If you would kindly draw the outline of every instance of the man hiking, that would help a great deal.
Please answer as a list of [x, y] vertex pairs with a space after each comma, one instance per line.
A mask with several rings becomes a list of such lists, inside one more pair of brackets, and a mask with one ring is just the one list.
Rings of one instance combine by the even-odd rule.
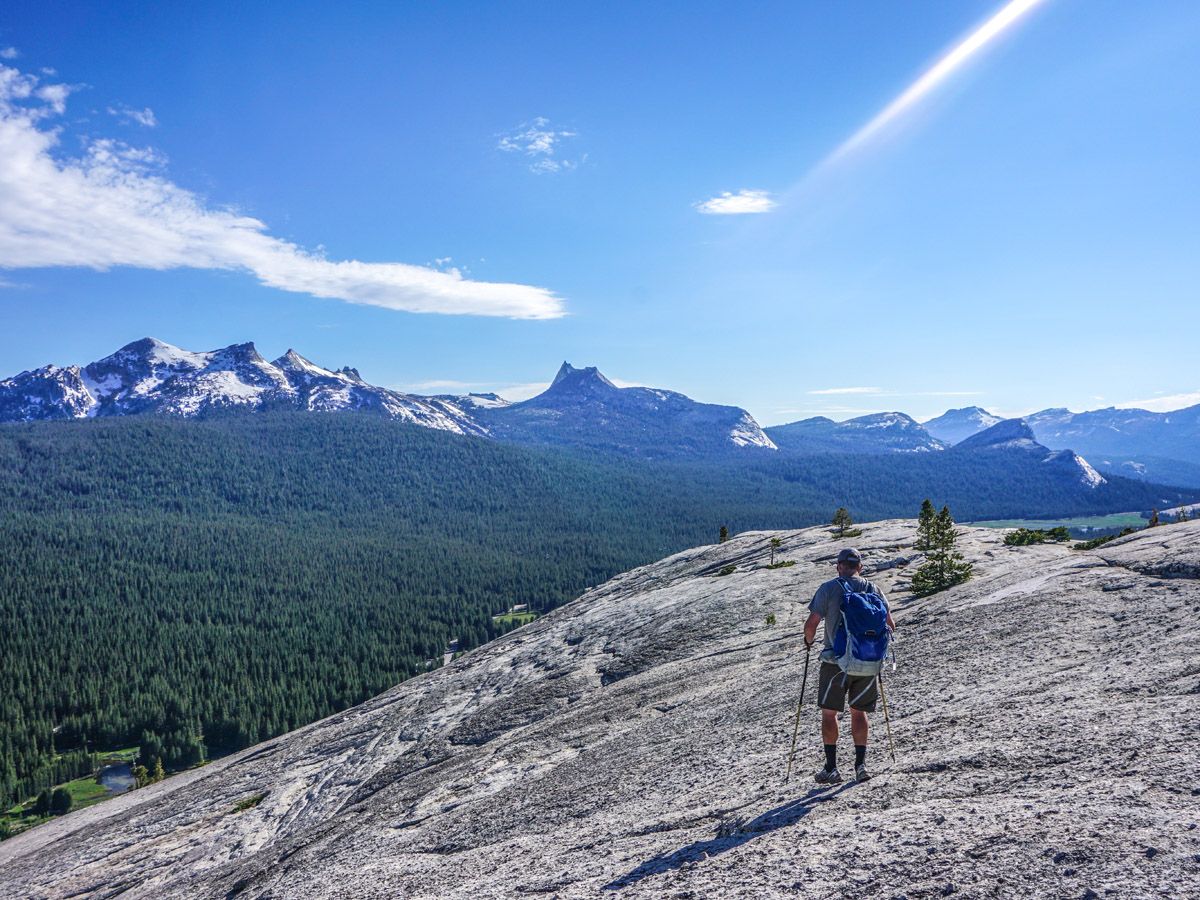
[[837, 556], [837, 577], [821, 584], [809, 605], [810, 614], [804, 626], [805, 649], [812, 649], [818, 625], [824, 620], [825, 626], [818, 685], [818, 705], [821, 709], [825, 765], [815, 774], [816, 782], [823, 784], [839, 783], [842, 779], [837, 767], [838, 713], [843, 712], [848, 700], [851, 710], [851, 731], [855, 747], [855, 781], [867, 781], [870, 776], [865, 765], [869, 729], [867, 714], [875, 711], [879, 691], [875, 675], [847, 675], [838, 663], [834, 647], [838, 631], [843, 628], [842, 603], [846, 593], [873, 594], [882, 601], [888, 630], [895, 628], [886, 599], [878, 587], [861, 577], [862, 563], [859, 551], [844, 548]]

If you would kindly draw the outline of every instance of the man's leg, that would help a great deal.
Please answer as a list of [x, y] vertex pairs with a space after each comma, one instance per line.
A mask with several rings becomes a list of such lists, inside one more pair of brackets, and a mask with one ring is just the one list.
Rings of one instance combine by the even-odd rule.
[[823, 743], [827, 745], [836, 745], [839, 734], [839, 730], [836, 711], [827, 709], [821, 709], [822, 717], [821, 727]]
[[823, 662], [820, 669], [818, 703], [821, 708], [821, 730], [825, 756], [825, 767], [816, 774], [818, 783], [835, 783], [841, 780], [840, 774], [832, 778], [825, 777], [837, 770], [837, 744], [839, 728], [837, 718], [839, 711], [845, 709], [846, 689], [846, 679], [838, 667], [832, 663]]
[[[865, 747], [868, 743], [869, 726], [867, 714], [862, 710], [851, 708], [851, 730], [854, 743], [856, 747]], [[837, 730], [835, 721], [834, 728], [834, 738], [836, 741]]]
[[837, 744], [839, 731], [837, 717], [838, 713], [834, 710], [822, 709], [821, 731], [825, 755], [825, 764], [824, 771], [828, 773], [836, 770]]
[[866, 711], [851, 707], [851, 730], [855, 747], [855, 779], [861, 781], [866, 780], [870, 777], [865, 767], [865, 760], [867, 751], [869, 730], [868, 716]]

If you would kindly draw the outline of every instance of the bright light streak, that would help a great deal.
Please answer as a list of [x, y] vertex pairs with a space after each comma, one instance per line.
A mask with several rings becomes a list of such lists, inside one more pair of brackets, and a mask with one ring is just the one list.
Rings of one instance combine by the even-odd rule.
[[974, 56], [1045, 0], [1011, 0], [1004, 7], [951, 50], [886, 107], [839, 147], [830, 157], [830, 161], [844, 156], [864, 144], [918, 102]]

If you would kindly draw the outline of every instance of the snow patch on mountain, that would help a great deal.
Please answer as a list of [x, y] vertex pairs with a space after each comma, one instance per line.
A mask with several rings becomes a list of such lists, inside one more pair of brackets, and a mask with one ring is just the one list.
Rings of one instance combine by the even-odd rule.
[[1107, 483], [1106, 479], [1082, 457], [1070, 450], [1051, 452], [1043, 462], [1048, 463], [1066, 464], [1079, 469], [1079, 481], [1090, 488], [1095, 488]]
[[730, 432], [730, 441], [737, 447], [759, 447], [776, 451], [778, 448], [749, 413], [746, 413]]

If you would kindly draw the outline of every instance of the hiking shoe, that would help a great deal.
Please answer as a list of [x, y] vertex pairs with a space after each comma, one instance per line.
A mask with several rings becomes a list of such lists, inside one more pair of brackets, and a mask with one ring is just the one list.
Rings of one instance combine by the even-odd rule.
[[816, 782], [820, 784], [835, 784], [842, 782], [842, 777], [837, 768], [830, 770], [823, 768], [816, 773], [815, 778]]
[[860, 763], [855, 766], [855, 782], [864, 782], [870, 780], [871, 776], [868, 771], [864, 763]]

